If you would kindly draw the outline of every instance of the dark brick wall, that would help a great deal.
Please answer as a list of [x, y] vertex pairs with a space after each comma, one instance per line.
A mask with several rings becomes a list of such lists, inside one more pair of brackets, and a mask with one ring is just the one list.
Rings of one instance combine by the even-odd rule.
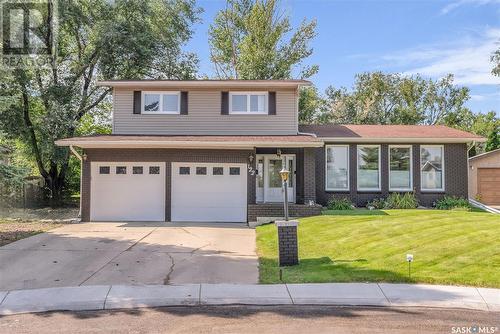
[[277, 226], [278, 231], [279, 261], [279, 266], [290, 266], [298, 264], [298, 247], [297, 226]]
[[[88, 159], [83, 163], [82, 203], [82, 221], [90, 221], [90, 165], [92, 161], [114, 162], [118, 162], [122, 161], [127, 162], [166, 162], [166, 195], [165, 216], [167, 221], [170, 220], [171, 186], [171, 181], [170, 179], [172, 162], [193, 162], [216, 163], [248, 163], [248, 156], [254, 151], [242, 150], [203, 150], [155, 149], [88, 149], [84, 151]], [[255, 203], [255, 178], [247, 174], [248, 203]]]
[[[256, 221], [258, 217], [284, 217], [284, 207], [282, 203], [265, 203], [261, 204], [248, 204], [248, 221]], [[322, 210], [322, 205], [316, 205], [312, 206], [300, 204], [289, 204], [289, 217], [304, 217], [311, 216], [320, 215]]]
[[[441, 198], [445, 195], [451, 195], [463, 197], [467, 197], [467, 148], [466, 144], [444, 144], [445, 191], [446, 192], [426, 192], [422, 193], [420, 190], [420, 144], [412, 144], [413, 164], [413, 187], [421, 205], [430, 206], [437, 200]], [[316, 192], [317, 202], [325, 206], [331, 197], [340, 198], [347, 197], [358, 206], [365, 206], [367, 202], [375, 198], [386, 197], [389, 195], [389, 180], [388, 149], [389, 145], [385, 144], [381, 144], [381, 191], [375, 192], [357, 192], [357, 144], [349, 143], [349, 173], [350, 187], [349, 191], [341, 192], [336, 191], [334, 192], [325, 190], [325, 179], [326, 175], [325, 160], [325, 148], [320, 148], [316, 149]], [[372, 145], [378, 143], [361, 143], [358, 145]]]

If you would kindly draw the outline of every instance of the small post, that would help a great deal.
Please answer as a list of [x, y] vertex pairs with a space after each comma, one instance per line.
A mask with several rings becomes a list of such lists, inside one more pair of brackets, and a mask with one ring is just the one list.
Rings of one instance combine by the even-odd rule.
[[408, 263], [408, 277], [411, 278], [411, 263], [413, 260], [413, 254], [407, 254], [406, 257], [406, 259]]

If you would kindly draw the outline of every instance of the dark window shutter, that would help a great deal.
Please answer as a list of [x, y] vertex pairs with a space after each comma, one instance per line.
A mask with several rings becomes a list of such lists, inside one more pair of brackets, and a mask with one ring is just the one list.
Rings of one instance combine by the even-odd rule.
[[276, 115], [276, 92], [268, 92], [268, 114], [271, 115]]
[[229, 92], [221, 92], [221, 115], [228, 115], [229, 113]]
[[141, 108], [142, 110], [141, 101], [141, 91], [134, 91], [133, 100], [133, 114], [141, 114]]
[[188, 113], [188, 92], [184, 91], [182, 93], [181, 91], [180, 102], [180, 114], [183, 115], [187, 115]]

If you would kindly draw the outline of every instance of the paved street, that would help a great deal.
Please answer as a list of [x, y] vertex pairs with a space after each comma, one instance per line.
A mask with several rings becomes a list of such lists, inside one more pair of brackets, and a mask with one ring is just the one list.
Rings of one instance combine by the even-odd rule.
[[0, 247], [0, 290], [29, 289], [68, 286], [122, 284], [158, 284], [213, 283], [258, 283], [258, 265], [255, 250], [255, 230], [247, 228], [244, 224], [183, 224], [161, 223], [85, 223], [83, 224], [72, 224]]
[[454, 327], [480, 326], [494, 328], [487, 333], [498, 333], [500, 325], [500, 313], [462, 310], [409, 308], [361, 308], [314, 306], [249, 307], [236, 306], [222, 306], [218, 307], [183, 307], [111, 311], [47, 313], [6, 316], [0, 318], [0, 332], [7, 333], [152, 333], [302, 333], [451, 333]]

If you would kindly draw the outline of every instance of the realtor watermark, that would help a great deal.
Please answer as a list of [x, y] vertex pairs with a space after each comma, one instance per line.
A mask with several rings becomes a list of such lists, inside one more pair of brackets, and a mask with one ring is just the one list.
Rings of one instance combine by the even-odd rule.
[[498, 327], [496, 326], [489, 326], [473, 325], [471, 326], [453, 326], [450, 333], [455, 334], [489, 334], [500, 333]]
[[53, 0], [0, 0], [0, 34], [2, 38], [1, 58], [2, 66], [9, 68], [51, 67], [55, 66], [56, 56], [57, 10], [57, 2]]

